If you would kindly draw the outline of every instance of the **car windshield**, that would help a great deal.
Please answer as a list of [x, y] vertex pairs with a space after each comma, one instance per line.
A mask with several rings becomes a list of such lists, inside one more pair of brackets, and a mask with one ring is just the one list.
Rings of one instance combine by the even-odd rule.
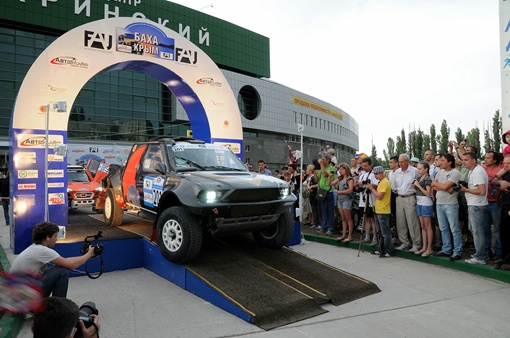
[[68, 182], [89, 182], [88, 176], [84, 170], [68, 170]]
[[172, 149], [175, 161], [175, 166], [179, 171], [190, 170], [219, 171], [248, 171], [244, 165], [234, 153], [227, 148], [222, 146], [210, 144], [198, 144], [178, 143], [173, 145], [169, 145]]

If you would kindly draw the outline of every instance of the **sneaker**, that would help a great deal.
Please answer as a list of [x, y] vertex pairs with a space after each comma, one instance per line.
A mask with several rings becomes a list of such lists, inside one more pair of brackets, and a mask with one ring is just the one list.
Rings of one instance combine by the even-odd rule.
[[370, 253], [373, 255], [379, 255], [380, 257], [381, 253], [377, 250]]
[[371, 242], [370, 238], [366, 238], [362, 240], [362, 243], [371, 243]]
[[410, 248], [404, 244], [402, 244], [395, 249], [400, 250], [406, 250]]
[[393, 257], [393, 254], [385, 253], [383, 254], [382, 254], [378, 257], [383, 258], [388, 258]]
[[447, 253], [446, 253], [442, 251], [440, 251], [435, 254], [433, 255], [436, 257], [449, 257], [452, 255]]
[[461, 260], [462, 258], [462, 256], [456, 254], [452, 254], [454, 255], [450, 256], [449, 260], [452, 261]]
[[486, 261], [482, 259], [474, 258], [469, 259], [465, 260], [465, 263], [470, 264], [476, 264], [485, 265], [486, 263]]
[[409, 252], [415, 253], [419, 251], [419, 249], [413, 247], [413, 248], [410, 249]]
[[329, 230], [324, 234], [328, 235], [332, 235], [333, 233], [333, 232]]
[[370, 246], [374, 247], [378, 245], [378, 244], [377, 240], [373, 240], [370, 244]]

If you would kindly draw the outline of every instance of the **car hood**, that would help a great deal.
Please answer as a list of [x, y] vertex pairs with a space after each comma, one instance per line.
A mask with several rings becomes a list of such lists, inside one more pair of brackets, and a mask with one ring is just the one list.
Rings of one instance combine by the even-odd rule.
[[74, 191], [93, 191], [99, 187], [102, 186], [97, 182], [68, 182], [68, 188]]
[[283, 180], [273, 177], [250, 172], [231, 172], [195, 171], [193, 172], [180, 173], [181, 177], [201, 186], [205, 189], [239, 189], [274, 188], [288, 187], [288, 183]]

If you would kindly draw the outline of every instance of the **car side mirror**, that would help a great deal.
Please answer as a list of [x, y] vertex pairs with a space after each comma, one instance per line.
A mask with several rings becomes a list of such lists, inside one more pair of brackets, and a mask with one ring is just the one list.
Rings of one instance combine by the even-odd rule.
[[157, 163], [155, 167], [155, 171], [159, 173], [164, 175], [165, 173], [166, 175], [166, 169], [165, 165], [161, 163]]

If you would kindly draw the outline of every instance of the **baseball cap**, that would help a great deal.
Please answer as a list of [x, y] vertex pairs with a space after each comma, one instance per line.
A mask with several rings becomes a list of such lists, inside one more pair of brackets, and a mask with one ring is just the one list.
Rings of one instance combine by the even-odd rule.
[[410, 160], [410, 162], [417, 163], [421, 161], [416, 157], [412, 157]]
[[375, 174], [384, 173], [385, 171], [383, 167], [381, 166], [377, 166], [373, 168], [373, 174]]

